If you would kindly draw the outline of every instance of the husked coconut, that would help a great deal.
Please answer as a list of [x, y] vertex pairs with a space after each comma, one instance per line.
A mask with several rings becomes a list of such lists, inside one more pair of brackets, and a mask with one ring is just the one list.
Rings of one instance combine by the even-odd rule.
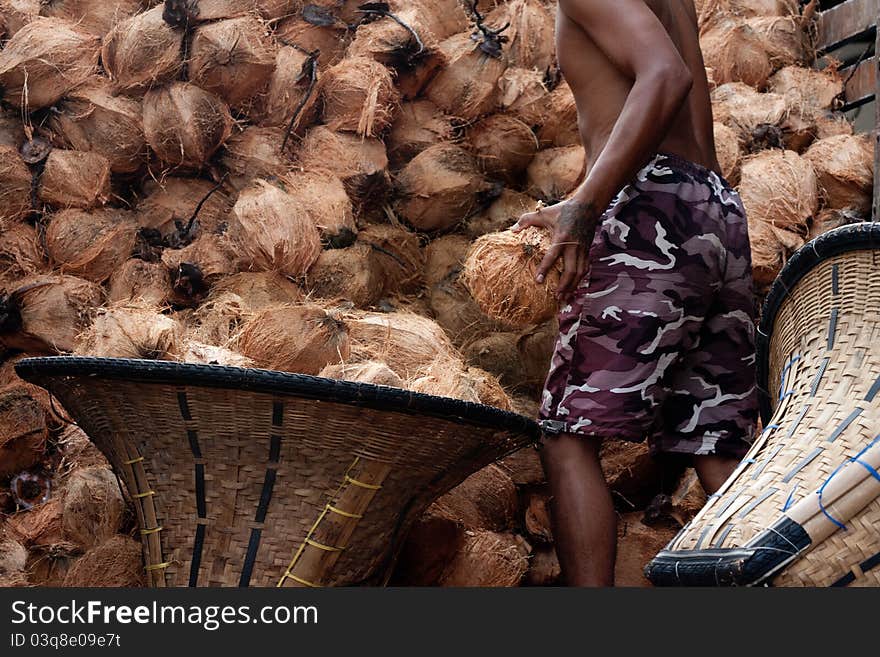
[[493, 114], [478, 121], [467, 130], [467, 137], [470, 149], [476, 156], [481, 169], [490, 177], [502, 179], [509, 183], [515, 182], [526, 169], [538, 151], [538, 140], [528, 125], [510, 115], [502, 114]]
[[276, 37], [280, 43], [293, 45], [307, 53], [317, 52], [319, 67], [324, 68], [335, 65], [341, 60], [351, 39], [351, 34], [346, 23], [338, 18], [331, 12], [312, 3], [306, 3], [301, 11], [281, 21], [276, 28]]
[[25, 387], [13, 384], [0, 389], [0, 479], [5, 479], [34, 466], [42, 460], [45, 450], [48, 433], [43, 407], [30, 393]]
[[233, 202], [226, 190], [206, 180], [190, 178], [165, 177], [160, 180], [147, 182], [143, 188], [146, 195], [136, 208], [137, 222], [140, 228], [158, 231], [161, 237], [167, 241], [180, 234], [180, 229], [187, 227], [191, 219], [195, 216], [194, 227], [200, 233], [222, 233], [226, 230]]
[[388, 148], [388, 156], [394, 168], [400, 168], [417, 155], [429, 147], [452, 139], [454, 131], [451, 120], [433, 102], [426, 100], [416, 100], [402, 103], [385, 141]]
[[182, 326], [173, 318], [162, 314], [151, 308], [132, 305], [99, 309], [91, 326], [80, 336], [76, 351], [80, 355], [100, 357], [126, 358], [160, 360], [176, 360], [182, 352], [183, 342]]
[[138, 588], [144, 586], [144, 572], [143, 550], [141, 544], [126, 535], [117, 535], [93, 548], [80, 557], [64, 576], [63, 587], [81, 587], [98, 588], [102, 587], [123, 588]]
[[815, 128], [815, 136], [817, 140], [839, 135], [853, 135], [853, 126], [845, 114], [838, 112], [825, 112], [817, 118]]
[[741, 82], [756, 88], [762, 88], [773, 71], [770, 55], [762, 35], [746, 22], [734, 18], [719, 23], [703, 32], [700, 37], [700, 44], [706, 66], [711, 67], [716, 84], [723, 84], [731, 82]]
[[507, 411], [513, 411], [513, 402], [496, 377], [488, 372], [484, 370], [474, 367], [468, 367], [467, 370], [468, 375], [474, 382], [480, 402], [485, 405], [490, 406]]
[[833, 107], [843, 92], [843, 81], [834, 66], [821, 71], [795, 66], [788, 66], [775, 73], [768, 83], [769, 91], [781, 95], [785, 100], [787, 115], [783, 127], [786, 134], [786, 144], [789, 148], [801, 150], [809, 144], [815, 133], [817, 120]]
[[252, 269], [264, 271], [277, 271], [288, 276], [300, 276], [305, 274], [321, 253], [320, 235], [318, 229], [305, 210], [296, 205], [291, 195], [276, 186], [257, 179], [254, 184], [241, 192], [234, 208], [229, 230], [229, 235]]
[[270, 179], [284, 176], [291, 165], [280, 149], [284, 139], [284, 132], [278, 128], [249, 126], [241, 132], [231, 136], [226, 143], [222, 152], [221, 161], [229, 173], [232, 186], [239, 190], [245, 188], [256, 178]]
[[407, 388], [415, 392], [441, 397], [446, 397], [472, 403], [481, 403], [474, 381], [467, 375], [467, 371], [463, 363], [447, 356], [441, 356], [437, 360], [422, 368], [407, 382]]
[[225, 276], [240, 271], [242, 265], [234, 246], [226, 236], [205, 233], [198, 236], [191, 244], [179, 249], [165, 249], [162, 253], [162, 262], [168, 271], [173, 293], [171, 301], [178, 306], [188, 306], [203, 299], [215, 281]]
[[116, 24], [104, 39], [101, 54], [101, 61], [117, 92], [140, 94], [154, 86], [160, 85], [176, 78], [182, 67], [182, 49], [184, 30], [173, 27], [163, 19], [163, 5], [151, 9]]
[[296, 306], [284, 306], [266, 309], [256, 314], [245, 323], [238, 341], [238, 349], [261, 366], [268, 369], [315, 375], [328, 365], [343, 362], [348, 359], [350, 352], [350, 340], [346, 323], [315, 304], [303, 304]]
[[99, 286], [89, 281], [68, 275], [36, 275], [18, 281], [7, 286], [3, 303], [3, 321], [0, 325], [0, 342], [9, 348], [59, 353], [72, 352], [78, 335], [89, 324], [91, 311], [102, 304], [104, 294]]
[[332, 379], [400, 388], [404, 388], [404, 382], [392, 369], [385, 364], [380, 362], [369, 361], [361, 363], [344, 363], [329, 365], [320, 372], [319, 376]]
[[823, 194], [824, 205], [834, 209], [850, 208], [863, 213], [870, 213], [872, 198], [874, 148], [869, 135], [839, 135], [814, 142], [804, 154], [804, 158], [812, 164], [817, 176], [819, 187]]
[[432, 286], [447, 280], [455, 279], [462, 271], [470, 244], [470, 240], [462, 234], [449, 234], [433, 240], [425, 249], [425, 281], [428, 286]]
[[5, 40], [10, 38], [22, 28], [34, 19], [38, 17], [42, 8], [42, 0], [0, 0], [0, 38]]
[[490, 190], [490, 185], [481, 174], [474, 157], [460, 147], [453, 144], [438, 144], [425, 150], [415, 157], [397, 176], [396, 185], [398, 193], [396, 208], [400, 215], [418, 229], [428, 232], [449, 229], [464, 220], [478, 209], [482, 200], [481, 196]]
[[256, 311], [247, 304], [244, 298], [232, 292], [211, 290], [211, 294], [193, 313], [191, 321], [192, 326], [188, 329], [187, 336], [188, 340], [216, 345], [233, 346], [236, 339], [245, 320]]
[[547, 87], [544, 73], [536, 70], [513, 67], [509, 67], [499, 79], [497, 85], [499, 97], [498, 102], [500, 109], [514, 116], [530, 126], [542, 125], [547, 118], [551, 92]]
[[61, 98], [66, 92], [84, 82], [96, 72], [100, 47], [100, 39], [81, 30], [71, 22], [55, 18], [36, 18], [16, 32], [0, 51], [0, 85], [3, 89], [4, 101], [27, 112], [51, 106]]
[[391, 73], [384, 65], [365, 57], [351, 57], [343, 60], [326, 71], [322, 80], [323, 118], [329, 129], [356, 133], [361, 136], [375, 137], [391, 124], [399, 98]]
[[30, 170], [19, 155], [18, 149], [10, 146], [0, 145], [0, 219], [16, 220], [23, 219], [31, 209], [31, 194], [32, 176]]
[[528, 377], [524, 370], [520, 354], [517, 348], [519, 334], [515, 332], [503, 331], [499, 331], [478, 336], [464, 346], [463, 353], [466, 360], [472, 366], [481, 368], [494, 374], [506, 387], [519, 387], [527, 383]]
[[65, 538], [86, 550], [90, 549], [114, 536], [121, 530], [126, 512], [126, 505], [115, 476], [110, 468], [102, 467], [91, 467], [76, 470], [65, 480], [62, 519]]
[[0, 221], [0, 287], [7, 285], [18, 279], [43, 271], [46, 267], [39, 237], [35, 229], [27, 223]]
[[554, 147], [575, 146], [581, 144], [577, 110], [574, 97], [567, 83], [562, 82], [547, 96], [547, 110], [540, 129], [537, 134], [542, 147]]
[[511, 477], [498, 465], [492, 464], [477, 471], [451, 490], [437, 499], [431, 506], [430, 511], [453, 519], [462, 524], [469, 530], [491, 530], [502, 531], [514, 525], [517, 518], [519, 503], [517, 489]]
[[478, 530], [466, 535], [465, 544], [448, 566], [440, 582], [441, 587], [517, 587], [528, 569], [528, 558], [531, 548], [525, 540], [514, 534]]
[[310, 217], [320, 233], [322, 242], [333, 248], [342, 248], [350, 245], [355, 241], [357, 230], [354, 215], [354, 210], [343, 183], [334, 173], [328, 171], [314, 170], [299, 171], [294, 170], [283, 180], [288, 192]]
[[140, 12], [143, 5], [142, 0], [51, 0], [43, 3], [42, 15], [57, 18], [65, 19], [76, 25], [79, 29], [98, 36], [102, 36], [108, 33], [115, 24]]
[[807, 239], [811, 240], [833, 229], [846, 225], [863, 222], [867, 220], [865, 216], [849, 208], [840, 210], [836, 209], [826, 209], [820, 210], [814, 218], [808, 234]]
[[25, 143], [26, 139], [22, 123], [20, 117], [10, 111], [6, 111], [0, 108], [0, 147], [9, 147], [16, 151]]
[[3, 537], [0, 541], [0, 588], [23, 587], [28, 585], [28, 581], [26, 568], [28, 553], [25, 547], [11, 537]]
[[741, 152], [737, 133], [733, 129], [722, 123], [715, 122], [713, 126], [714, 138], [717, 158], [720, 165], [724, 178], [729, 182], [734, 185], [738, 182], [739, 174], [739, 169], [741, 162]]
[[758, 16], [788, 16], [798, 13], [799, 0], [697, 0], [696, 4], [700, 19], [700, 25], [718, 15], [724, 16], [731, 15], [748, 18]]
[[490, 317], [515, 326], [534, 325], [552, 317], [557, 311], [556, 291], [562, 268], [558, 262], [548, 273], [544, 282], [539, 285], [535, 280], [536, 270], [551, 246], [550, 235], [541, 229], [530, 227], [518, 233], [507, 231], [485, 235], [474, 242], [465, 264], [463, 281], [484, 312]]
[[550, 203], [554, 203], [563, 199], [578, 186], [583, 177], [585, 169], [585, 152], [581, 145], [545, 149], [538, 152], [526, 170], [528, 183], [526, 191], [529, 195]]
[[763, 126], [781, 127], [787, 111], [785, 98], [781, 94], [771, 93], [759, 93], [744, 83], [734, 82], [719, 86], [711, 94], [713, 113], [716, 122], [723, 123], [737, 132], [741, 144], [745, 146], [751, 143], [756, 132]]
[[253, 360], [224, 347], [213, 346], [192, 340], [187, 340], [184, 347], [184, 352], [182, 356], [182, 361], [187, 363], [206, 364], [248, 368], [252, 368], [256, 366]]
[[264, 92], [268, 85], [275, 66], [275, 45], [262, 22], [253, 15], [200, 25], [196, 30], [189, 50], [188, 73], [189, 80], [196, 85], [221, 97], [230, 107], [240, 110], [247, 110], [254, 101], [255, 96]]
[[46, 243], [50, 257], [64, 272], [99, 283], [106, 281], [130, 256], [135, 244], [136, 227], [134, 222], [122, 211], [111, 209], [103, 209], [90, 212], [76, 209], [61, 210], [51, 217], [46, 234]]
[[748, 19], [745, 21], [761, 38], [768, 53], [771, 64], [774, 70], [786, 66], [804, 63], [808, 60], [808, 33], [801, 23], [800, 17], [790, 16], [762, 16]]
[[406, 8], [412, 8], [418, 11], [427, 28], [439, 39], [444, 39], [468, 29], [470, 20], [463, 4], [458, 0], [392, 0], [390, 4], [393, 11], [399, 12]]
[[384, 294], [398, 293], [407, 294], [415, 293], [422, 287], [424, 280], [425, 256], [420, 244], [418, 236], [402, 227], [387, 225], [370, 225], [358, 234], [358, 242], [370, 246], [371, 256], [380, 275]]
[[91, 208], [106, 203], [110, 195], [110, 164], [107, 158], [98, 153], [67, 150], [53, 149], [46, 160], [44, 169], [40, 178], [39, 199], [49, 205], [59, 208]]
[[236, 17], [258, 12], [266, 20], [276, 20], [290, 15], [299, 9], [300, 0], [196, 0], [195, 4], [197, 11], [195, 17], [198, 21], [211, 21]]
[[253, 311], [274, 305], [291, 304], [301, 301], [303, 294], [299, 287], [294, 284], [287, 278], [275, 272], [242, 272], [222, 278], [213, 285], [211, 298], [227, 294], [234, 294], [240, 297], [248, 310]]
[[516, 342], [517, 348], [524, 378], [520, 383], [530, 386], [541, 386], [546, 380], [550, 367], [551, 358], [559, 336], [559, 323], [555, 318], [536, 326], [528, 329], [520, 334]]
[[466, 226], [466, 232], [471, 239], [475, 239], [483, 235], [504, 230], [516, 223], [522, 214], [535, 211], [538, 207], [538, 201], [529, 195], [506, 188], [497, 199], [485, 210], [469, 219]]
[[171, 166], [178, 166], [200, 169], [231, 134], [232, 118], [226, 105], [219, 97], [196, 86], [181, 82], [175, 82], [166, 86], [150, 90], [144, 97], [143, 108], [144, 127], [147, 143], [160, 159]]
[[503, 53], [496, 56], [487, 53], [483, 48], [487, 41], [473, 41], [470, 31], [454, 35], [441, 42], [439, 47], [447, 62], [446, 67], [437, 74], [426, 89], [426, 97], [444, 111], [465, 121], [470, 121], [493, 110], [499, 102], [498, 81], [508, 65]]
[[538, 0], [511, 0], [500, 5], [486, 16], [485, 24], [493, 30], [508, 26], [502, 33], [508, 39], [503, 45], [504, 52], [510, 65], [545, 71], [552, 67], [555, 61], [554, 53], [555, 31], [553, 14]]
[[293, 119], [292, 133], [301, 137], [306, 128], [314, 124], [318, 117], [320, 106], [320, 92], [318, 87], [320, 76], [316, 69], [312, 80], [312, 61], [307, 52], [291, 46], [282, 46], [277, 52], [267, 91], [260, 101], [261, 105], [257, 115], [262, 125], [287, 128]]
[[348, 248], [324, 250], [309, 271], [306, 278], [306, 286], [314, 296], [326, 299], [345, 299], [352, 302], [357, 308], [369, 308], [381, 299], [384, 289], [382, 272], [374, 258], [372, 246], [362, 243], [356, 243]]
[[132, 258], [127, 260], [112, 273], [109, 282], [108, 301], [113, 304], [137, 302], [138, 304], [159, 307], [166, 305], [171, 298], [172, 294], [168, 273], [165, 267], [160, 263], [147, 262], [140, 259]]

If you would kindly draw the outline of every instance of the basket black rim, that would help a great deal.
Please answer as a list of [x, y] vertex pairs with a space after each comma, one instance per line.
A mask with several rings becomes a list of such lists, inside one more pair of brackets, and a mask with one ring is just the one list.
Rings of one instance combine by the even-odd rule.
[[773, 283], [763, 305], [762, 315], [756, 340], [757, 379], [761, 417], [765, 424], [769, 422], [773, 411], [768, 382], [769, 372], [769, 351], [774, 322], [783, 301], [804, 276], [824, 261], [841, 254], [853, 251], [880, 249], [880, 222], [861, 222], [840, 227], [823, 234], [809, 242], [793, 254]]
[[67, 356], [24, 358], [14, 366], [21, 378], [38, 385], [53, 377], [83, 376], [159, 384], [234, 389], [283, 395], [362, 407], [383, 411], [423, 415], [457, 423], [475, 425], [523, 434], [536, 440], [541, 436], [537, 422], [525, 416], [484, 405], [373, 384], [342, 381], [293, 373], [215, 365], [132, 359]]

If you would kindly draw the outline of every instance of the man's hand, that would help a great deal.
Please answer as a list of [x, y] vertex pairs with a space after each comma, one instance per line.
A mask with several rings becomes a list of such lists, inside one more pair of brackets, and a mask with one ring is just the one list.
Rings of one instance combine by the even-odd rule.
[[557, 297], [561, 299], [573, 291], [586, 273], [590, 246], [594, 236], [599, 216], [593, 204], [574, 199], [570, 199], [548, 207], [541, 207], [536, 211], [522, 215], [512, 228], [512, 232], [519, 232], [527, 227], [533, 226], [549, 229], [552, 233], [552, 245], [540, 265], [536, 275], [536, 282], [540, 284], [544, 282], [547, 273], [561, 256], [563, 260], [563, 271], [557, 291]]

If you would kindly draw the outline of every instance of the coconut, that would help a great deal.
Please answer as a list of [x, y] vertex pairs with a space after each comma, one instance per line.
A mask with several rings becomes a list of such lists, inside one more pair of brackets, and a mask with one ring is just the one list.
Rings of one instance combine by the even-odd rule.
[[829, 231], [842, 226], [867, 221], [865, 216], [851, 209], [846, 208], [842, 210], [832, 209], [825, 209], [818, 212], [813, 221], [807, 239], [811, 240]]
[[247, 16], [203, 25], [196, 29], [189, 52], [188, 70], [189, 80], [203, 89], [216, 93], [231, 107], [240, 110], [247, 110], [256, 96], [264, 92], [268, 85], [275, 66], [275, 46], [262, 22], [257, 17]]
[[724, 84], [730, 82], [741, 82], [756, 88], [762, 88], [773, 71], [770, 55], [761, 34], [744, 21], [733, 19], [729, 19], [719, 23], [704, 32], [700, 38], [700, 44], [706, 66], [712, 68], [715, 84]]
[[206, 180], [185, 178], [168, 177], [157, 181], [150, 181], [143, 186], [146, 196], [136, 207], [137, 222], [140, 228], [156, 231], [168, 242], [181, 234], [179, 228], [185, 228], [193, 217], [197, 217], [194, 225], [200, 233], [221, 233], [226, 229], [233, 202], [225, 190]]
[[62, 481], [72, 473], [82, 469], [96, 467], [109, 470], [110, 464], [81, 428], [73, 424], [69, 424], [60, 432], [57, 441], [62, 460], [56, 471], [56, 476], [60, 475]]
[[785, 98], [781, 94], [771, 93], [760, 93], [745, 84], [735, 82], [722, 85], [715, 89], [711, 95], [714, 119], [718, 122], [723, 123], [737, 132], [741, 145], [746, 146], [752, 142], [755, 132], [764, 126], [781, 126], [787, 111]]
[[40, 178], [39, 199], [49, 205], [61, 208], [91, 208], [106, 203], [110, 195], [110, 164], [107, 158], [98, 153], [68, 150], [53, 149], [47, 158], [43, 172]]
[[215, 345], [232, 345], [246, 319], [254, 313], [243, 298], [234, 293], [212, 290], [209, 298], [196, 309], [193, 315], [194, 326], [188, 331], [188, 340]]
[[250, 126], [229, 138], [222, 152], [221, 162], [230, 174], [230, 183], [237, 190], [245, 189], [255, 178], [269, 179], [283, 176], [290, 165], [281, 149], [285, 134], [280, 128]]
[[314, 84], [311, 75], [311, 60], [308, 54], [297, 48], [289, 46], [284, 46], [277, 50], [274, 66], [265, 95], [261, 98], [261, 105], [256, 117], [263, 125], [287, 128], [296, 115], [291, 132], [301, 137], [307, 127], [315, 123], [319, 114], [320, 104], [319, 77], [316, 70]]
[[384, 289], [383, 274], [375, 258], [372, 247], [363, 243], [358, 243], [347, 248], [321, 251], [320, 256], [307, 275], [306, 286], [314, 296], [326, 299], [346, 299], [359, 308], [369, 308], [381, 299]]
[[348, 329], [345, 322], [333, 316], [316, 304], [304, 304], [296, 306], [281, 306], [267, 309], [257, 314], [245, 323], [238, 341], [238, 347], [242, 353], [263, 367], [268, 369], [315, 375], [328, 365], [343, 362], [349, 358], [350, 344]]
[[0, 144], [0, 220], [19, 220], [25, 218], [31, 208], [31, 194], [32, 176], [29, 169], [20, 156], [17, 148]]
[[501, 4], [486, 16], [485, 24], [493, 30], [508, 26], [502, 33], [507, 39], [503, 47], [504, 52], [511, 65], [531, 69], [546, 71], [554, 65], [555, 22], [551, 11], [537, 0], [511, 0], [505, 4]]
[[576, 188], [583, 178], [585, 167], [585, 152], [583, 146], [569, 146], [545, 149], [538, 152], [527, 169], [528, 185], [526, 191], [529, 195], [550, 203], [554, 203], [560, 201]]
[[467, 237], [457, 234], [450, 234], [434, 240], [426, 247], [425, 254], [426, 259], [425, 268], [425, 282], [429, 287], [445, 281], [457, 279], [463, 268], [470, 242]]
[[73, 472], [65, 483], [62, 515], [65, 538], [87, 550], [113, 537], [122, 527], [126, 512], [126, 506], [116, 478], [109, 468], [94, 467], [80, 469]]
[[26, 568], [28, 553], [25, 547], [13, 538], [5, 537], [0, 542], [0, 587], [5, 588], [27, 586], [28, 582]]
[[361, 231], [358, 236], [358, 242], [371, 247], [371, 254], [380, 277], [385, 295], [397, 293], [406, 294], [416, 293], [424, 284], [425, 255], [421, 248], [418, 236], [402, 227], [386, 225], [372, 225]]
[[48, 434], [45, 415], [42, 405], [36, 400], [24, 386], [13, 384], [0, 389], [0, 481], [38, 464], [44, 456]]
[[206, 344], [191, 340], [187, 340], [184, 346], [184, 351], [182, 357], [183, 362], [198, 364], [207, 364], [248, 368], [256, 367], [254, 361], [229, 349]]
[[351, 37], [347, 25], [329, 12], [322, 11], [313, 4], [306, 4], [302, 12], [281, 21], [276, 28], [276, 36], [280, 43], [291, 45], [306, 53], [318, 53], [318, 64], [322, 68], [334, 65], [342, 60]]
[[541, 229], [530, 227], [519, 233], [504, 231], [483, 236], [473, 244], [465, 264], [463, 281], [481, 308], [489, 317], [517, 326], [533, 325], [548, 319], [557, 312], [556, 290], [561, 272], [561, 266], [558, 262], [548, 273], [545, 282], [539, 285], [535, 280], [536, 271], [550, 246], [550, 235]]
[[808, 34], [802, 26], [800, 17], [790, 16], [761, 16], [745, 20], [746, 24], [760, 37], [769, 56], [770, 62], [774, 70], [786, 66], [804, 63], [813, 58], [808, 56]]
[[519, 334], [515, 332], [499, 331], [478, 336], [463, 347], [463, 353], [465, 358], [470, 365], [486, 370], [497, 376], [506, 387], [519, 387], [527, 383], [528, 376], [524, 373], [520, 354], [517, 348]]
[[288, 276], [300, 276], [305, 274], [321, 253], [320, 233], [305, 210], [297, 206], [293, 197], [278, 187], [257, 179], [253, 185], [242, 191], [234, 207], [229, 232], [232, 239], [252, 269], [264, 271], [277, 271]]
[[853, 135], [853, 126], [845, 114], [838, 112], [824, 112], [816, 119], [815, 130], [815, 136], [817, 140], [840, 135]]
[[23, 27], [39, 16], [43, 4], [42, 0], [0, 0], [0, 37], [4, 40], [9, 39]]
[[870, 212], [872, 198], [874, 149], [870, 135], [840, 135], [816, 141], [804, 154], [804, 158], [811, 163], [816, 173], [819, 186], [823, 193], [824, 204], [828, 207], [836, 209], [851, 208], [866, 214]]
[[62, 271], [99, 283], [105, 281], [130, 256], [135, 244], [135, 223], [121, 210], [98, 210], [90, 212], [74, 209], [60, 211], [52, 216], [46, 234], [47, 251], [56, 265], [60, 265]]
[[41, 15], [64, 19], [76, 24], [77, 28], [100, 37], [107, 34], [116, 23], [140, 12], [143, 4], [141, 0], [52, 0], [44, 4]]
[[389, 159], [395, 168], [400, 168], [417, 155], [429, 147], [452, 139], [454, 131], [451, 120], [433, 103], [427, 100], [417, 100], [415, 101], [402, 103], [386, 139]]
[[89, 587], [138, 588], [144, 586], [144, 564], [141, 544], [127, 536], [117, 535], [87, 552], [79, 558], [66, 574], [62, 586], [67, 587]]
[[475, 380], [469, 376], [465, 365], [458, 360], [442, 354], [437, 360], [418, 370], [416, 374], [408, 380], [406, 384], [407, 388], [415, 392], [436, 396], [456, 399], [472, 403], [481, 403]]
[[421, 369], [428, 366], [440, 357], [454, 353], [454, 348], [440, 326], [430, 319], [407, 312], [386, 313], [352, 313], [344, 317], [351, 337], [351, 362], [379, 361], [385, 363], [403, 379], [410, 379]]
[[36, 18], [22, 28], [8, 41], [0, 52], [0, 85], [3, 89], [5, 101], [28, 112], [53, 105], [68, 91], [87, 80], [97, 69], [100, 39], [81, 30], [68, 21], [54, 18]]
[[103, 294], [101, 288], [92, 282], [66, 275], [39, 275], [23, 279], [5, 289], [9, 298], [3, 303], [3, 322], [0, 326], [0, 342], [10, 348], [40, 351], [69, 352], [73, 350], [77, 335], [88, 325], [90, 310], [101, 305]]
[[0, 285], [9, 284], [18, 279], [43, 271], [46, 267], [37, 231], [28, 224], [16, 222], [0, 222]]
[[124, 93], [140, 93], [154, 86], [175, 79], [182, 67], [182, 58], [181, 54], [184, 31], [173, 27], [163, 20], [163, 6], [159, 6], [119, 23], [104, 38], [101, 59], [104, 69], [110, 77], [116, 91]]
[[170, 279], [173, 292], [172, 303], [179, 306], [188, 306], [203, 299], [215, 281], [225, 276], [241, 270], [241, 263], [237, 257], [236, 248], [225, 235], [218, 235], [206, 233], [201, 235], [189, 245], [180, 249], [165, 249], [162, 254], [162, 262], [170, 274]]
[[210, 21], [241, 16], [254, 12], [258, 13], [267, 20], [277, 20], [293, 14], [299, 8], [300, 0], [196, 0], [197, 10], [196, 19], [200, 21]]
[[180, 166], [198, 169], [205, 165], [207, 161], [231, 134], [232, 119], [228, 108], [218, 96], [187, 83], [177, 82], [161, 88], [150, 90], [145, 96], [143, 109], [144, 125], [147, 142], [158, 157], [171, 166]]
[[319, 231], [322, 242], [333, 248], [342, 248], [350, 245], [354, 242], [357, 231], [353, 207], [342, 181], [332, 172], [316, 170], [290, 172], [284, 181], [290, 195], [294, 197], [297, 205], [302, 207]]
[[715, 148], [718, 161], [721, 167], [722, 173], [726, 180], [735, 185], [738, 181], [739, 177], [739, 169], [741, 162], [741, 151], [736, 131], [722, 123], [716, 122], [713, 125]]
[[182, 326], [174, 319], [148, 307], [132, 305], [123, 305], [99, 310], [92, 325], [80, 338], [76, 350], [78, 354], [99, 357], [127, 358], [160, 360], [176, 360], [182, 352], [183, 348]]
[[291, 304], [299, 302], [302, 298], [302, 290], [283, 276], [274, 272], [242, 272], [225, 277], [216, 282], [212, 288], [211, 299], [224, 295], [230, 294], [239, 295], [248, 311], [255, 311], [272, 305]]
[[509, 396], [495, 376], [484, 370], [474, 367], [469, 367], [467, 370], [468, 375], [474, 382], [480, 403], [507, 411], [513, 411], [513, 404]]
[[798, 0], [698, 0], [695, 4], [700, 15], [701, 24], [718, 15], [725, 16], [732, 15], [742, 17], [769, 16], [788, 16], [798, 13], [799, 4]]
[[802, 149], [808, 145], [815, 134], [815, 123], [832, 108], [843, 91], [843, 81], [834, 66], [821, 71], [794, 66], [789, 66], [780, 70], [769, 80], [768, 87], [771, 92], [781, 95], [785, 100], [787, 113], [787, 117], [783, 127], [786, 134], [786, 146], [792, 149]]
[[577, 109], [574, 97], [566, 83], [560, 83], [547, 98], [547, 111], [538, 134], [538, 138], [542, 147], [551, 147], [576, 146], [581, 144]]
[[17, 151], [25, 143], [26, 139], [21, 119], [12, 112], [8, 112], [0, 108], [0, 147], [9, 147]]
[[108, 297], [109, 302], [116, 304], [135, 302], [142, 305], [161, 306], [167, 304], [172, 295], [168, 274], [164, 266], [160, 263], [151, 263], [138, 259], [133, 258], [126, 261], [114, 271], [110, 278]]
[[516, 223], [522, 214], [535, 211], [538, 207], [538, 201], [527, 194], [505, 188], [497, 199], [485, 210], [469, 219], [466, 226], [466, 232], [471, 239], [475, 239], [483, 235], [504, 230]]
[[518, 338], [516, 344], [524, 378], [520, 383], [526, 386], [541, 386], [546, 380], [550, 367], [551, 360], [559, 335], [559, 322], [554, 318], [549, 321], [526, 330]]
[[362, 363], [329, 365], [320, 372], [319, 376], [332, 379], [400, 388], [404, 388], [404, 381], [387, 365], [380, 362], [367, 361]]
[[511, 587], [518, 586], [528, 568], [528, 558], [531, 548], [525, 540], [513, 534], [479, 530], [466, 534], [465, 544], [448, 565], [439, 584], [445, 587]]
[[486, 53], [481, 47], [485, 43], [473, 41], [470, 32], [462, 32], [442, 41], [439, 47], [448, 62], [447, 66], [436, 76], [426, 89], [427, 97], [443, 110], [466, 121], [472, 120], [483, 114], [491, 112], [499, 103], [498, 82], [507, 65], [504, 56], [496, 57]]
[[449, 229], [465, 219], [478, 209], [481, 202], [481, 196], [492, 188], [480, 173], [476, 160], [462, 148], [452, 144], [439, 144], [425, 150], [414, 158], [397, 176], [396, 185], [398, 193], [396, 209], [403, 217], [419, 230], [432, 231]]
[[493, 530], [502, 531], [514, 525], [517, 518], [519, 503], [516, 486], [510, 476], [499, 466], [493, 464], [477, 471], [447, 493], [438, 498], [429, 509], [429, 514], [438, 514], [461, 523], [468, 530]]
[[[550, 92], [546, 85], [546, 75], [540, 71], [515, 67], [509, 67], [498, 81], [497, 86], [499, 95], [498, 102], [500, 109], [517, 118], [530, 126], [542, 125], [548, 117], [548, 109], [551, 103]], [[564, 83], [560, 86], [568, 87]]]
[[346, 190], [354, 203], [364, 211], [372, 205], [382, 200], [387, 193], [389, 182], [387, 171], [388, 161], [384, 143], [380, 139], [361, 138], [356, 135], [332, 131], [323, 126], [316, 126], [307, 133], [298, 152], [298, 163], [303, 170], [329, 170], [342, 180]]
[[437, 39], [444, 39], [468, 29], [470, 20], [462, 3], [458, 0], [392, 0], [390, 4], [393, 11], [400, 12], [405, 8], [412, 8], [417, 10], [426, 27]]
[[327, 70], [322, 81], [323, 117], [329, 129], [356, 133], [361, 136], [373, 137], [377, 135], [390, 125], [399, 99], [390, 71], [384, 66], [373, 60], [365, 57], [350, 57], [340, 62]]
[[102, 78], [97, 78], [69, 92], [49, 116], [49, 126], [54, 135], [54, 139], [59, 145], [80, 151], [93, 151], [108, 158], [112, 173], [133, 173], [139, 170], [147, 152], [143, 128], [140, 102], [121, 96], [115, 96], [110, 93], [110, 84]]
[[538, 150], [538, 141], [529, 126], [512, 116], [504, 114], [496, 114], [481, 119], [469, 128], [467, 135], [470, 149], [476, 156], [481, 169], [490, 177], [502, 179], [509, 183], [515, 182], [528, 167]]

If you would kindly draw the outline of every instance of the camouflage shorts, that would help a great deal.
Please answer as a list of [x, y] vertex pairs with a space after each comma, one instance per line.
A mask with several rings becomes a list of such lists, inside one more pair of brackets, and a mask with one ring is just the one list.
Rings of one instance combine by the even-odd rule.
[[637, 441], [648, 439], [653, 451], [741, 456], [746, 452], [757, 420], [754, 336], [755, 301], [752, 290], [751, 255], [744, 209], [737, 194], [715, 173], [674, 156], [657, 155], [616, 198], [604, 215], [590, 252], [590, 270], [559, 314], [560, 331], [542, 399], [541, 421], [547, 435], [562, 433]]

